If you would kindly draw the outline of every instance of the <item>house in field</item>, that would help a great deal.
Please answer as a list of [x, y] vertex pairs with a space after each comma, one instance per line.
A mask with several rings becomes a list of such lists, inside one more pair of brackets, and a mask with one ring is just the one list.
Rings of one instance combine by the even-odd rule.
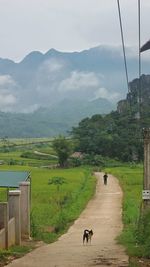
[[81, 152], [74, 152], [71, 156], [71, 158], [82, 159], [83, 159], [83, 153]]

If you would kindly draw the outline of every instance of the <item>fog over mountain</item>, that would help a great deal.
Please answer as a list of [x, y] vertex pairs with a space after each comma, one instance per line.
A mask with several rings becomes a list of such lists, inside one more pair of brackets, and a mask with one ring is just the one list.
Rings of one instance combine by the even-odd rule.
[[[127, 89], [122, 52], [121, 47], [100, 46], [80, 52], [68, 53], [59, 52], [54, 49], [50, 49], [47, 53], [43, 54], [37, 51], [32, 52], [28, 55], [20, 62], [16, 63], [11, 60], [0, 58], [0, 126], [0, 136], [6, 135], [12, 137], [41, 136], [55, 135], [63, 133], [64, 134], [85, 117], [95, 114], [105, 114], [116, 109], [116, 105], [118, 101], [125, 98], [127, 93]], [[138, 57], [133, 49], [127, 48], [127, 61], [130, 81], [138, 76]], [[145, 74], [149, 73], [149, 62], [145, 59], [143, 62], [142, 69]]]
[[[100, 46], [80, 52], [68, 53], [59, 52], [53, 49], [51, 49], [45, 54], [35, 51], [26, 56], [20, 63], [16, 63], [8, 59], [4, 59], [0, 58], [0, 110], [6, 112], [32, 112], [41, 107], [53, 107], [65, 99], [83, 100], [85, 102], [94, 100], [100, 98], [106, 99], [114, 106], [118, 100], [123, 99], [127, 92], [122, 53], [121, 48], [117, 47]], [[128, 62], [130, 75], [130, 79], [137, 77], [137, 59], [129, 48], [128, 51]], [[148, 68], [148, 62], [145, 62], [145, 68]]]

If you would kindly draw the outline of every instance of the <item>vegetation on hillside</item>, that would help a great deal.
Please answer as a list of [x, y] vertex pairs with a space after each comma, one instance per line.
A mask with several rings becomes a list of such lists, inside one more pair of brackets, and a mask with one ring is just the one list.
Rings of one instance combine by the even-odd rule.
[[128, 162], [135, 161], [141, 161], [143, 158], [143, 145], [142, 138], [143, 140], [142, 132], [143, 128], [149, 128], [150, 126], [150, 83], [150, 75], [141, 75], [140, 81], [142, 89], [141, 94], [141, 102], [139, 106], [139, 79], [133, 80], [130, 84], [130, 93], [128, 93], [126, 99], [118, 102], [118, 106], [117, 111], [112, 112], [104, 116], [98, 115], [100, 114], [95, 115], [90, 118], [86, 118], [81, 121], [78, 126], [73, 128], [72, 133], [74, 139], [76, 143], [76, 149], [82, 152], [87, 154], [91, 154], [105, 156], [115, 159], [116, 158], [119, 160]]
[[97, 115], [92, 116], [91, 118], [87, 118], [81, 121], [78, 126], [73, 128], [72, 133], [73, 137], [76, 142], [76, 149], [84, 153], [89, 154], [100, 155], [104, 157], [109, 157], [115, 159], [115, 158], [121, 161], [127, 161], [125, 162], [134, 161], [138, 161], [142, 160], [143, 156], [143, 152], [142, 141], [139, 130], [138, 125], [136, 120], [130, 120], [127, 114], [119, 114], [117, 111], [105, 116]]

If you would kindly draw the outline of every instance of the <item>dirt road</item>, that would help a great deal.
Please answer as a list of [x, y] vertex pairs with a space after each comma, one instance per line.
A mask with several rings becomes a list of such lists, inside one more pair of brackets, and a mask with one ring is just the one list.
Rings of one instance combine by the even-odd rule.
[[[99, 266], [106, 267], [110, 266], [115, 267], [123, 267], [128, 266], [128, 258], [123, 249], [115, 240], [116, 237], [120, 232], [122, 228], [121, 215], [121, 211], [122, 193], [117, 180], [113, 176], [109, 175], [108, 181], [108, 185], [103, 185], [102, 173], [96, 173], [97, 179], [98, 179], [97, 188], [95, 196], [88, 204], [86, 208], [81, 215], [70, 228], [68, 232], [62, 236], [58, 241], [52, 244], [42, 246], [36, 249], [22, 258], [15, 260], [7, 266], [12, 267], [70, 267]], [[93, 229], [94, 233], [91, 245], [82, 245], [82, 238], [83, 230], [86, 229]]]

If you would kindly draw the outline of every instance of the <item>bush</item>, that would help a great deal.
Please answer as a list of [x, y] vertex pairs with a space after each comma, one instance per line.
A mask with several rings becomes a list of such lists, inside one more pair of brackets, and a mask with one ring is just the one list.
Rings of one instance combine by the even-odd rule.
[[76, 167], [81, 166], [82, 162], [83, 161], [79, 158], [70, 158], [68, 162], [69, 164], [69, 166], [74, 167]]
[[83, 164], [88, 165], [95, 166], [99, 166], [103, 167], [104, 165], [104, 158], [100, 155], [86, 154], [83, 159], [82, 162]]

